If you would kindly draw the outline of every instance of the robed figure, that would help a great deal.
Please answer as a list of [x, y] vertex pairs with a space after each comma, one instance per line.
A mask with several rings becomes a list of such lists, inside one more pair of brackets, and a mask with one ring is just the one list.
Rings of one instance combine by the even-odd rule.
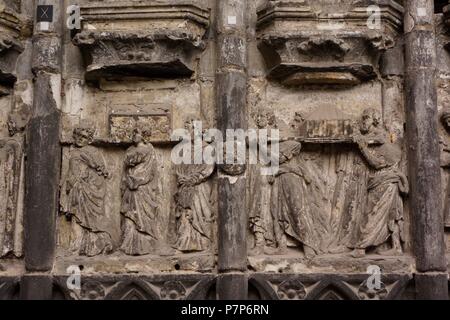
[[106, 218], [105, 208], [106, 182], [109, 177], [104, 159], [100, 152], [94, 147], [90, 145], [93, 139], [93, 130], [89, 128], [76, 128], [74, 132], [75, 147], [71, 151], [69, 157], [69, 166], [68, 171], [62, 185], [61, 200], [62, 211], [78, 225], [81, 229], [81, 236], [76, 239], [72, 244], [72, 249], [77, 250], [80, 255], [93, 256], [109, 253], [113, 250], [113, 245], [111, 237], [108, 231], [108, 222]]
[[[355, 136], [355, 140], [360, 150], [370, 167], [370, 173], [367, 188], [367, 201], [358, 222], [358, 228], [357, 241], [354, 245], [354, 256], [361, 256], [370, 248], [374, 248], [385, 254], [402, 252], [403, 232], [403, 201], [402, 196], [408, 194], [408, 182], [406, 177], [399, 169], [401, 157], [401, 149], [399, 145], [390, 141], [386, 130], [382, 128], [381, 115], [375, 109], [368, 109], [363, 112], [360, 127], [360, 134]], [[384, 248], [389, 244], [389, 248]]]
[[159, 223], [160, 215], [159, 192], [157, 177], [157, 156], [153, 146], [151, 144], [144, 141], [142, 136], [139, 132], [135, 132], [134, 139], [135, 144], [128, 149], [125, 156], [124, 165], [124, 173], [122, 181], [122, 198], [121, 211], [123, 218], [123, 238], [121, 250], [128, 255], [140, 255], [160, 253], [162, 242], [162, 234]]
[[328, 228], [327, 224], [329, 218], [321, 208], [321, 203], [323, 199], [324, 188], [317, 182], [315, 177], [308, 168], [307, 164], [299, 157], [302, 146], [299, 142], [292, 141], [288, 141], [280, 143], [280, 167], [278, 172], [275, 176], [274, 188], [272, 196], [273, 202], [272, 209], [276, 218], [280, 224], [283, 234], [277, 236], [279, 245], [282, 249], [286, 247], [286, 243], [285, 234], [303, 244], [304, 251], [307, 258], [311, 258], [324, 252], [326, 245], [326, 241], [328, 234]]

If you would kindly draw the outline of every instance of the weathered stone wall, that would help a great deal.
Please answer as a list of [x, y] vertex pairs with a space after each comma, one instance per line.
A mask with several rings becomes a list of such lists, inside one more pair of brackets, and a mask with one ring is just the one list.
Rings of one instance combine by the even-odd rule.
[[[386, 299], [448, 299], [450, 228], [449, 169], [450, 69], [448, 9], [434, 15], [432, 1], [353, 0], [219, 0], [50, 0], [22, 1], [0, 0], [0, 299]], [[204, 129], [279, 129], [279, 146], [280, 168], [274, 175], [261, 175], [263, 165], [175, 164], [171, 156], [180, 145], [170, 137], [180, 128], [195, 136], [194, 122], [200, 121]], [[66, 8], [77, 4], [83, 18], [77, 28], [68, 30]], [[67, 280], [77, 268], [81, 273], [81, 290], [69, 289]], [[38, 21], [43, 14], [36, 5], [54, 6], [52, 22]], [[381, 286], [374, 288], [367, 282], [372, 273], [381, 272]], [[197, 153], [212, 147], [212, 141], [202, 141]], [[368, 6], [377, 6], [381, 11], [368, 11]]]

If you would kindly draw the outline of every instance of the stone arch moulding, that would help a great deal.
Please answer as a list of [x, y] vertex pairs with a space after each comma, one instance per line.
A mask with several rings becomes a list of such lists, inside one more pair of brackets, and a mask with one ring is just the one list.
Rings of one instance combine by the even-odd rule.
[[113, 79], [125, 77], [154, 78], [175, 78], [190, 77], [195, 71], [195, 63], [198, 56], [205, 48], [203, 38], [209, 26], [210, 10], [199, 0], [185, 0], [181, 1], [171, 0], [163, 3], [156, 1], [149, 1], [141, 3], [126, 1], [115, 3], [106, 3], [98, 1], [83, 5], [80, 9], [82, 18], [81, 30], [73, 37], [73, 43], [81, 49], [85, 60], [86, 68], [86, 79], [94, 81], [103, 78]]
[[127, 281], [120, 283], [113, 289], [111, 291], [104, 299], [111, 300], [159, 300], [159, 297], [145, 282], [137, 280], [133, 280], [131, 281]]
[[306, 300], [359, 300], [359, 298], [352, 289], [343, 282], [339, 281], [333, 281], [329, 279], [324, 279], [318, 283], [316, 287], [306, 296]]
[[[379, 60], [382, 53], [386, 50], [394, 47], [396, 39], [402, 27], [403, 7], [393, 0], [356, 2], [349, 0], [339, 2], [338, 13], [328, 13], [320, 10], [322, 1], [268, 1], [258, 9], [258, 47], [265, 60], [269, 79], [288, 86], [295, 85], [355, 85], [377, 78]], [[380, 9], [380, 18], [379, 23], [369, 28], [368, 23], [371, 17], [366, 8], [371, 4], [377, 5]]]

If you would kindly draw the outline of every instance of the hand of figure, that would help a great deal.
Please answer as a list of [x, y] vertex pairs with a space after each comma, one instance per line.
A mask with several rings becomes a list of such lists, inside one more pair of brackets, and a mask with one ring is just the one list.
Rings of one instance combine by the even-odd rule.
[[183, 176], [179, 176], [178, 179], [178, 183], [181, 184], [186, 184], [187, 180], [187, 177]]

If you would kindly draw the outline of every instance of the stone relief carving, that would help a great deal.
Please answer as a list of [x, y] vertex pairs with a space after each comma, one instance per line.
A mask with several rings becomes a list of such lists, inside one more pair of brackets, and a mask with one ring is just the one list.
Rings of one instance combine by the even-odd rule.
[[[381, 53], [394, 45], [394, 39], [401, 27], [402, 7], [394, 2], [376, 3], [381, 7], [380, 26], [377, 30], [367, 30], [367, 15], [360, 13], [367, 10], [361, 3], [350, 1], [322, 4], [317, 1], [268, 1], [258, 9], [258, 21], [259, 43], [258, 47], [266, 62], [269, 79], [278, 81], [287, 86], [296, 85], [326, 84], [337, 85], [356, 85], [377, 77], [378, 61]], [[336, 16], [334, 8], [343, 13]], [[329, 30], [333, 30], [333, 36], [329, 37]], [[344, 11], [346, 19], [342, 19]]]
[[[355, 140], [368, 164], [373, 170], [369, 177], [367, 188], [368, 193], [366, 206], [364, 210], [360, 224], [358, 237], [359, 241], [355, 245], [355, 255], [362, 255], [368, 247], [378, 247], [378, 249], [390, 239], [391, 249], [394, 253], [402, 253], [403, 227], [403, 202], [402, 195], [408, 194], [408, 181], [406, 177], [400, 170], [399, 166], [401, 159], [401, 146], [390, 142], [387, 131], [382, 128], [381, 114], [377, 111], [369, 109], [363, 112], [360, 129], [361, 135], [355, 136]], [[388, 250], [385, 254], [391, 253]]]
[[94, 129], [80, 127], [75, 129], [73, 135], [75, 144], [70, 153], [69, 158], [69, 167], [64, 178], [61, 190], [61, 211], [65, 214], [67, 218], [73, 221], [74, 232], [77, 236], [75, 241], [73, 241], [71, 250], [78, 252], [79, 255], [92, 256], [103, 254], [111, 253], [113, 249], [113, 245], [111, 236], [108, 232], [108, 222], [105, 218], [105, 205], [106, 185], [110, 175], [106, 167], [105, 161], [100, 151], [95, 147], [89, 144], [93, 143]]
[[381, 300], [385, 299], [388, 293], [388, 290], [386, 289], [386, 285], [382, 282], [379, 289], [375, 288], [371, 288], [367, 283], [365, 280], [360, 286], [358, 289], [358, 295], [361, 300]]
[[160, 295], [162, 300], [180, 300], [185, 298], [186, 296], [186, 290], [182, 283], [178, 281], [168, 281], [163, 284], [163, 287], [161, 288]]
[[[380, 113], [374, 109], [365, 109], [360, 120], [351, 127], [351, 122], [341, 120], [344, 136], [335, 136], [335, 130], [330, 131], [332, 140], [325, 135], [314, 139], [306, 135], [290, 140], [280, 142], [280, 169], [274, 176], [265, 177], [256, 175], [251, 178], [250, 226], [255, 238], [253, 254], [287, 254], [289, 248], [302, 247], [306, 258], [310, 259], [317, 255], [344, 253], [350, 253], [354, 257], [362, 257], [366, 252], [388, 255], [401, 254], [404, 240], [403, 221], [403, 197], [408, 194], [408, 180], [401, 170], [402, 151], [400, 141], [392, 142], [388, 131], [384, 128]], [[332, 169], [325, 169], [320, 157], [315, 156], [310, 147], [303, 152], [304, 144], [298, 141], [304, 140], [317, 146], [326, 143], [349, 143], [349, 138], [355, 148], [349, 147], [342, 149], [341, 153], [325, 160], [327, 166], [333, 160]], [[326, 173], [333, 169], [334, 180], [330, 179]], [[301, 125], [308, 121], [301, 116]], [[270, 207], [267, 213], [263, 210], [266, 206]], [[337, 150], [329, 147], [324, 150]]]
[[165, 142], [170, 141], [170, 137], [172, 128], [170, 117], [168, 114], [142, 115], [129, 114], [112, 114], [110, 117], [110, 132], [112, 141], [118, 143], [131, 142], [133, 139], [133, 132], [134, 128], [144, 126], [152, 129], [147, 131], [149, 136], [144, 138], [152, 142]]
[[147, 142], [143, 137], [148, 135], [146, 130], [136, 129], [133, 137], [134, 145], [129, 148], [126, 153], [124, 163], [124, 173], [121, 190], [122, 196], [121, 212], [123, 216], [123, 238], [120, 250], [129, 255], [134, 255], [157, 254], [166, 255], [172, 252], [166, 244], [161, 228], [160, 221], [162, 213], [160, 210], [160, 193], [157, 175], [157, 156], [153, 145]]
[[[128, 76], [151, 78], [165, 77], [163, 78], [190, 77], [195, 69], [195, 57], [205, 49], [203, 37], [209, 24], [209, 10], [201, 3], [197, 1], [187, 0], [181, 1], [134, 3], [125, 3], [113, 6], [97, 1], [90, 4], [81, 6], [81, 13], [83, 17], [82, 30], [74, 38], [74, 44], [80, 47], [87, 63], [86, 77], [90, 80], [96, 80], [102, 77], [113, 78], [122, 78]], [[107, 12], [109, 21], [114, 21], [113, 25], [102, 23], [102, 17]], [[152, 31], [135, 31], [136, 27], [147, 30]], [[144, 27], [150, 25], [150, 29]]]
[[320, 204], [324, 196], [323, 184], [318, 181], [315, 176], [306, 165], [304, 161], [299, 157], [302, 147], [301, 143], [293, 141], [287, 141], [280, 144], [280, 168], [278, 172], [275, 176], [274, 189], [274, 195], [272, 199], [272, 209], [274, 212], [281, 229], [281, 233], [275, 235], [280, 249], [285, 252], [287, 245], [287, 240], [286, 236], [289, 236], [303, 245], [304, 253], [307, 258], [311, 258], [315, 255], [320, 254], [325, 252], [328, 231], [327, 220], [326, 216], [321, 212]]
[[[443, 135], [442, 135], [440, 140], [441, 152], [441, 166], [447, 173], [450, 168], [450, 140], [449, 136], [450, 132], [450, 111], [447, 110], [443, 112], [441, 118], [442, 124], [445, 130]], [[450, 227], [450, 180], [449, 180], [446, 187], [444, 187], [444, 212], [445, 226]]]
[[277, 296], [278, 294], [279, 299], [284, 300], [302, 300], [305, 298], [306, 294], [306, 290], [304, 285], [298, 280], [292, 279], [288, 279], [278, 285]]
[[[177, 191], [174, 197], [175, 199], [177, 223], [176, 240], [174, 247], [178, 250], [184, 252], [195, 252], [211, 250], [214, 243], [214, 226], [216, 217], [215, 215], [212, 184], [209, 181], [215, 171], [215, 165], [209, 164], [182, 164], [175, 167], [177, 178]], [[193, 134], [192, 122], [188, 121], [186, 124], [187, 130]], [[204, 142], [203, 149], [207, 146]]]
[[9, 256], [20, 257], [22, 256], [23, 229], [22, 224], [23, 215], [20, 203], [20, 194], [24, 191], [20, 189], [23, 166], [23, 144], [20, 132], [24, 129], [28, 119], [27, 115], [24, 111], [10, 114], [8, 121], [9, 138], [0, 140], [0, 258]]
[[[278, 226], [276, 220], [272, 215], [271, 205], [272, 187], [275, 179], [271, 176], [261, 175], [261, 165], [251, 165], [249, 172], [249, 189], [252, 190], [249, 194], [249, 208], [250, 230], [253, 232], [255, 244], [251, 254], [256, 255], [264, 253], [276, 253], [277, 242], [275, 238], [275, 231]], [[258, 108], [252, 116], [257, 129], [275, 129], [278, 125], [274, 112], [270, 109]], [[264, 146], [258, 146], [259, 150]]]

